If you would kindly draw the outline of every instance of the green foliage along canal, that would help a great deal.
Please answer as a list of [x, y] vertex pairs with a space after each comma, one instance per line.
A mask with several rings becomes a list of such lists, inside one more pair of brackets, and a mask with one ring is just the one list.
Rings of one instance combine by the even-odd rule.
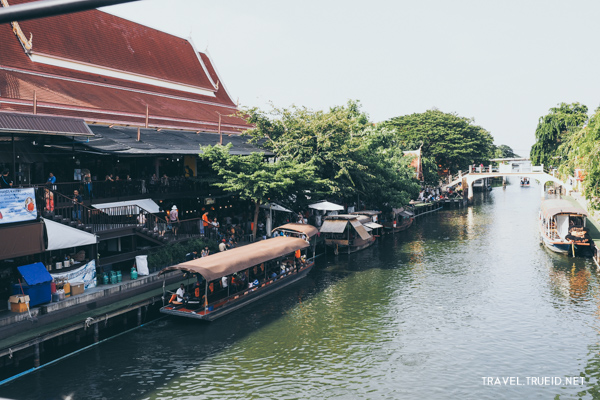
[[590, 260], [566, 258], [549, 252], [539, 245], [537, 226], [539, 188], [522, 189], [514, 185], [477, 196], [475, 207], [442, 211], [421, 220], [407, 232], [381, 240], [377, 245], [351, 256], [323, 257], [306, 280], [261, 302], [209, 324], [166, 317], [0, 387], [0, 397], [38, 399], [60, 399], [70, 395], [74, 399], [401, 399], [596, 398], [600, 368], [600, 293], [597, 273]]

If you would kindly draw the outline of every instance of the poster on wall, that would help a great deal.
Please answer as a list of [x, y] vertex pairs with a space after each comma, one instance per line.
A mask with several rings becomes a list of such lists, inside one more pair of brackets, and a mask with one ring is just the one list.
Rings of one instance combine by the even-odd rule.
[[0, 189], [0, 224], [4, 224], [36, 220], [38, 216], [34, 188], [18, 189], [7, 188], [7, 189]]
[[68, 272], [62, 273], [51, 273], [51, 275], [55, 281], [59, 278], [68, 280], [69, 283], [72, 284], [84, 283], [85, 290], [96, 287], [96, 265], [95, 260], [93, 260], [79, 268]]

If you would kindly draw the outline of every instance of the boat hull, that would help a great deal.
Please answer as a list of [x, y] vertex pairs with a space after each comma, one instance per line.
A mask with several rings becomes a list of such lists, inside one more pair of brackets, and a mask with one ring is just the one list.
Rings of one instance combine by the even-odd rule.
[[348, 254], [356, 252], [371, 246], [375, 243], [376, 238], [377, 237], [373, 236], [367, 240], [358, 239], [354, 240], [353, 244], [349, 245], [348, 240], [329, 239], [325, 239], [325, 244], [330, 247], [334, 248], [334, 253], [343, 254]]
[[296, 273], [292, 273], [282, 277], [270, 279], [259, 286], [258, 287], [241, 291], [230, 297], [220, 306], [210, 311], [205, 312], [204, 309], [197, 311], [187, 308], [184, 306], [168, 305], [161, 308], [159, 312], [170, 315], [208, 321], [212, 321], [237, 310], [272, 293], [292, 284], [305, 277], [310, 271], [314, 265], [313, 261]]

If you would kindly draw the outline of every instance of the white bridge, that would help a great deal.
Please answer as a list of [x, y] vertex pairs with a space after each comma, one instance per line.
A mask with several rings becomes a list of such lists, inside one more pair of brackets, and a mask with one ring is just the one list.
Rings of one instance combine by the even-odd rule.
[[[468, 187], [468, 199], [470, 203], [473, 198], [473, 183], [481, 179], [499, 177], [511, 177], [528, 178], [530, 181], [535, 180], [539, 182], [541, 186], [541, 196], [544, 197], [545, 193], [545, 184], [548, 182], [553, 182], [569, 191], [574, 189], [571, 185], [560, 180], [554, 176], [554, 170], [549, 173], [544, 170], [544, 166], [535, 166], [520, 164], [503, 163], [496, 167], [491, 166], [477, 167], [469, 166], [469, 172], [463, 174], [461, 170], [456, 176], [453, 176], [449, 183], [442, 186], [444, 187], [455, 186], [462, 182], [463, 188]], [[493, 161], [524, 161], [527, 159], [498, 159]]]

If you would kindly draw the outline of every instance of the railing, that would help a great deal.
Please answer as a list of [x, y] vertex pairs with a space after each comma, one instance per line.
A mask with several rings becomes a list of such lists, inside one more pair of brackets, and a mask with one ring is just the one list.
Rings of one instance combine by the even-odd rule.
[[[197, 195], [204, 196], [212, 195], [217, 196], [222, 194], [222, 190], [210, 186], [211, 180], [208, 178], [196, 178], [174, 177], [169, 178], [168, 185], [164, 185], [159, 182], [153, 183], [149, 181], [141, 179], [136, 180], [102, 181], [92, 181], [91, 183], [79, 182], [63, 182], [50, 185], [51, 191], [69, 195], [76, 190], [82, 195], [85, 200], [108, 198], [113, 198], [117, 199], [145, 195], [158, 195], [165, 194], [193, 192]], [[21, 187], [30, 187], [43, 188], [47, 184], [40, 184], [36, 185], [21, 185]], [[64, 204], [60, 198], [56, 205], [60, 207]]]

